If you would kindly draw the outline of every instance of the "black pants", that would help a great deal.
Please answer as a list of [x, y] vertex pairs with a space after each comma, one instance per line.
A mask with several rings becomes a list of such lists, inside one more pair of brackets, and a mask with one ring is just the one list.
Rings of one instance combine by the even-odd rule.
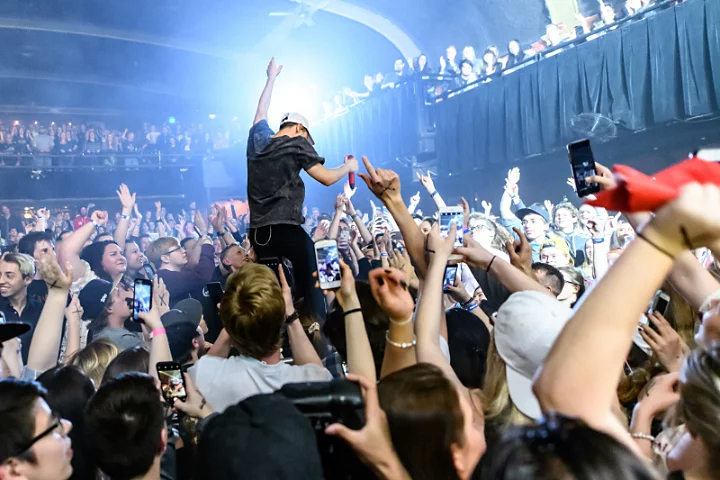
[[296, 299], [304, 298], [303, 310], [308, 313], [313, 313], [317, 315], [322, 325], [325, 319], [325, 299], [321, 290], [315, 287], [316, 280], [312, 275], [317, 269], [313, 243], [310, 237], [300, 225], [277, 224], [258, 228], [252, 228], [248, 229], [248, 235], [254, 249], [257, 259], [273, 257], [280, 258], [284, 257], [292, 263], [294, 280], [294, 294]]

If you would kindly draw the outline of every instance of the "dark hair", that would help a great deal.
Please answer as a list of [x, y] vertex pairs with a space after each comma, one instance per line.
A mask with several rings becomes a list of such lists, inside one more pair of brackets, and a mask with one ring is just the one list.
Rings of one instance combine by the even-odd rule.
[[564, 278], [561, 272], [557, 268], [545, 263], [539, 262], [532, 263], [532, 271], [536, 274], [541, 273], [543, 274], [542, 278], [537, 281], [544, 286], [549, 288], [556, 298], [562, 291], [564, 284]]
[[487, 354], [490, 342], [490, 333], [484, 323], [478, 320], [475, 315], [463, 309], [454, 308], [445, 312], [448, 332], [448, 345], [450, 353], [451, 365], [457, 376], [464, 386], [471, 389], [483, 387], [486, 368]]
[[578, 287], [578, 290], [576, 294], [576, 300], [571, 306], [571, 307], [575, 305], [580, 299], [584, 294], [586, 289], [585, 286], [584, 279], [580, 271], [572, 267], [563, 267], [558, 269], [563, 275], [563, 284], [566, 282], [565, 277], [566, 274], [571, 280], [570, 283]]
[[34, 251], [37, 244], [41, 242], [46, 241], [53, 244], [52, 236], [48, 232], [42, 231], [44, 232], [31, 232], [27, 234], [19, 240], [17, 248], [19, 253], [26, 254], [34, 258]]
[[58, 242], [62, 241], [64, 238], [64, 237], [73, 233], [72, 231], [64, 230], [56, 236], [55, 241]]
[[[363, 281], [356, 281], [355, 285], [356, 291], [362, 310], [365, 327], [371, 348], [378, 378], [380, 374], [386, 345], [385, 335], [389, 327], [389, 318], [379, 305], [373, 296], [369, 284]], [[322, 331], [343, 359], [347, 359], [347, 352], [345, 322], [342, 308], [335, 299], [328, 312], [326, 320]]]
[[142, 345], [137, 346], [120, 352], [108, 365], [103, 376], [102, 385], [124, 373], [135, 372], [147, 373], [149, 371], [150, 361], [149, 351]]
[[88, 403], [85, 415], [86, 439], [89, 453], [102, 471], [114, 480], [129, 480], [140, 476], [148, 472], [157, 456], [162, 453], [162, 442], [161, 433], [165, 427], [164, 409], [153, 378], [146, 374], [138, 373], [126, 373], [104, 383]]
[[186, 245], [189, 241], [196, 240], [195, 238], [191, 237], [184, 237], [179, 243], [180, 247], [185, 248], [186, 248]]
[[378, 384], [378, 393], [381, 408], [386, 412], [392, 441], [398, 456], [413, 480], [434, 479], [458, 479], [451, 450], [453, 444], [464, 444], [464, 420], [457, 389], [439, 367], [425, 363], [419, 363], [388, 375]]
[[[108, 232], [101, 232], [103, 233], [98, 233], [95, 238], [93, 243], [113, 242], [114, 244], [113, 234], [112, 234]], [[99, 240], [104, 237], [110, 237], [110, 240]]]
[[473, 62], [467, 59], [464, 59], [459, 63], [458, 68], [462, 69], [463, 64], [468, 64], [473, 70], [474, 66]]
[[46, 399], [47, 393], [41, 385], [35, 382], [10, 378], [0, 380], [0, 424], [2, 428], [0, 432], [0, 463], [10, 458], [22, 454], [22, 459], [31, 463], [36, 463], [36, 458], [32, 452], [18, 452], [30, 442], [34, 435], [35, 429], [35, 403], [38, 398]]
[[95, 392], [92, 380], [76, 366], [60, 366], [47, 371], [38, 377], [37, 381], [46, 388], [48, 393], [47, 402], [52, 410], [71, 422], [73, 427], [69, 434], [74, 452], [72, 460], [73, 473], [70, 479], [83, 480], [96, 477], [96, 469], [86, 450], [84, 438], [84, 411], [89, 400]]
[[559, 414], [548, 414], [537, 424], [511, 428], [505, 434], [494, 453], [487, 461], [486, 469], [487, 478], [502, 480], [519, 479], [570, 478], [588, 480], [652, 480], [656, 478], [646, 467], [642, 460], [616, 439], [605, 433], [593, 429], [580, 420], [566, 417]]
[[111, 282], [114, 281], [102, 267], [102, 260], [106, 247], [111, 244], [118, 245], [114, 240], [108, 240], [90, 244], [82, 249], [80, 256], [80, 258], [88, 263], [92, 271], [101, 279]]

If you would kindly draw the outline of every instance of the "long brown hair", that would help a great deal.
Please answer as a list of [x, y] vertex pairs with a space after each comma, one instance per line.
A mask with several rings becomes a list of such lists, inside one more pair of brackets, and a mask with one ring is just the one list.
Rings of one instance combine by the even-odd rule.
[[387, 414], [392, 440], [399, 457], [413, 480], [434, 479], [458, 479], [451, 448], [452, 444], [465, 445], [464, 418], [457, 389], [438, 367], [425, 363], [419, 363], [388, 375], [379, 383], [378, 392], [381, 407]]

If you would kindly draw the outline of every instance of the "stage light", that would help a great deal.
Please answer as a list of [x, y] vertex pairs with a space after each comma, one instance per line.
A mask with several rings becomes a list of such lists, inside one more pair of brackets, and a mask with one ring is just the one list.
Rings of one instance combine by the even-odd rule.
[[72, 126], [72, 123], [70, 122], [68, 122], [68, 126]]
[[55, 124], [54, 120], [52, 123], [51, 121], [51, 125], [55, 125]]
[[13, 125], [17, 126], [18, 124], [19, 126], [19, 121], [17, 120], [16, 119], [13, 123]]
[[168, 122], [170, 125], [171, 123], [171, 125], [176, 123], [176, 121], [175, 117], [171, 116], [172, 117], [169, 117]]
[[210, 120], [214, 120], [216, 118], [216, 114], [209, 114], [208, 116]]
[[278, 125], [283, 115], [288, 112], [298, 112], [307, 118], [310, 122], [318, 118], [317, 111], [317, 107], [320, 103], [317, 94], [317, 86], [309, 81], [305, 83], [298, 82], [285, 85], [278, 85], [275, 89], [273, 95], [273, 101], [270, 108], [269, 117], [271, 125]]
[[38, 121], [34, 121], [34, 124], [37, 125], [38, 123]]

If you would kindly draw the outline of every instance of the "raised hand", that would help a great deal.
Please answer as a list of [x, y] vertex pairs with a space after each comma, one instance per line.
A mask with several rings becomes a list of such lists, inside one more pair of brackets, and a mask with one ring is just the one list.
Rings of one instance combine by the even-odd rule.
[[668, 322], [663, 315], [658, 312], [654, 312], [647, 316], [651, 324], [655, 326], [654, 330], [651, 325], [640, 325], [640, 335], [652, 349], [665, 369], [669, 372], [679, 372], [681, 368], [684, 358], [690, 353], [690, 349], [684, 341]]
[[359, 168], [359, 165], [357, 160], [354, 156], [350, 155], [344, 157], [344, 163], [348, 168], [348, 172], [351, 173], [357, 172]]
[[481, 203], [485, 215], [489, 217], [492, 209], [492, 204], [484, 200]]
[[439, 226], [439, 222], [436, 222], [427, 237], [427, 252], [433, 262], [438, 261], [445, 263], [453, 252], [457, 228], [454, 222], [451, 225], [447, 237], [443, 238], [440, 233]]
[[69, 320], [81, 320], [84, 310], [80, 302], [77, 294], [72, 296], [71, 301], [65, 309], [65, 317]]
[[518, 237], [518, 239], [513, 242], [506, 242], [506, 248], [512, 265], [529, 275], [532, 275], [532, 248], [524, 234], [521, 230], [514, 226], [513, 230]]
[[286, 308], [286, 316], [290, 316], [295, 310], [291, 289], [288, 284], [285, 276], [284, 269], [282, 262], [278, 266], [278, 272], [279, 282], [281, 289]]
[[101, 211], [97, 210], [92, 212], [91, 219], [94, 220], [97, 224], [99, 226], [103, 226], [107, 224], [109, 217], [107, 212], [105, 211]]
[[273, 56], [269, 63], [266, 71], [268, 79], [272, 80], [276, 79], [283, 69], [283, 65], [277, 65]]
[[517, 166], [508, 171], [508, 175], [505, 180], [505, 184], [504, 188], [508, 194], [514, 197], [518, 195], [519, 189], [518, 183], [520, 179], [520, 170]]
[[154, 205], [156, 209], [156, 211], [160, 211], [162, 207], [162, 205], [160, 201], [156, 201], [155, 203], [154, 201]]
[[180, 411], [194, 418], [203, 419], [205, 418], [214, 412], [213, 408], [206, 402], [203, 396], [194, 384], [189, 374], [183, 373], [185, 381], [185, 388], [187, 397], [185, 401], [175, 399], [172, 406], [175, 411]]
[[207, 226], [205, 221], [202, 216], [202, 215], [199, 210], [196, 210], [194, 214], [193, 222], [200, 232], [204, 234], [207, 232]]
[[412, 315], [414, 308], [414, 303], [411, 295], [408, 289], [408, 279], [403, 271], [395, 269], [385, 269], [379, 268], [370, 272], [369, 277], [369, 282], [373, 296], [380, 306], [388, 315], [391, 320], [400, 321], [405, 321]]
[[[341, 286], [335, 289], [324, 290], [325, 295], [329, 291], [333, 291], [340, 306], [345, 312], [353, 309], [360, 308], [360, 303], [357, 295], [352, 268], [346, 264], [342, 260], [338, 260], [341, 268]], [[313, 276], [317, 278], [317, 272], [313, 272]], [[316, 288], [319, 288], [319, 282], [316, 282]]]
[[608, 190], [617, 187], [617, 181], [612, 173], [608, 168], [597, 162], [595, 162], [596, 172], [597, 170], [597, 175], [591, 176], [586, 178], [586, 183], [597, 183], [600, 187], [601, 190]]
[[430, 171], [428, 170], [426, 175], [424, 175], [418, 172], [416, 173], [417, 177], [425, 188], [429, 191], [427, 192], [433, 192], [435, 189], [433, 180], [432, 180]]
[[577, 189], [576, 184], [574, 179], [575, 178], [569, 177], [566, 182], [566, 184], [570, 186], [573, 190], [575, 192], [577, 192]]
[[313, 241], [315, 241], [323, 239], [327, 236], [329, 228], [329, 221], [324, 219], [319, 222], [317, 226], [313, 235]]
[[48, 289], [57, 289], [68, 292], [72, 284], [73, 272], [72, 266], [67, 262], [63, 271], [54, 255], [48, 255], [38, 262], [37, 263], [38, 271], [48, 287]]
[[465, 197], [461, 197], [461, 205], [463, 212], [463, 224], [466, 228], [468, 225], [469, 218], [471, 211], [470, 213], [470, 208], [468, 202], [463, 198]]
[[397, 173], [391, 170], [375, 169], [370, 162], [367, 157], [363, 156], [362, 159], [368, 173], [357, 173], [364, 180], [368, 187], [377, 198], [385, 202], [390, 201], [397, 201], [402, 202], [400, 182]]
[[390, 258], [391, 260], [391, 266], [404, 272], [407, 280], [408, 285], [415, 287], [419, 287], [419, 280], [418, 278], [411, 260], [406, 248], [401, 250], [394, 250]]
[[343, 192], [345, 196], [348, 200], [352, 198], [352, 196], [356, 193], [357, 189], [358, 188], [351, 188], [349, 182], [345, 182], [343, 189]]
[[646, 388], [644, 395], [641, 394], [637, 408], [645, 411], [650, 417], [654, 417], [666, 410], [680, 400], [680, 394], [677, 390], [679, 379], [679, 372], [656, 376], [650, 380]]
[[464, 246], [455, 249], [454, 253], [464, 256], [464, 263], [465, 263], [472, 267], [483, 269], [487, 269], [487, 267], [495, 255], [490, 252], [473, 239], [469, 233], [464, 236]]
[[554, 207], [553, 203], [549, 200], [545, 200], [543, 203], [547, 211], [550, 218], [553, 219], [553, 211]]
[[344, 207], [346, 198], [344, 194], [342, 193], [341, 193], [336, 196], [336, 200], [334, 205], [336, 211], [342, 211]]
[[157, 306], [160, 316], [164, 315], [166, 313], [170, 310], [169, 299], [169, 293], [165, 284], [163, 280], [160, 276], [156, 275], [153, 281], [154, 285], [153, 290], [153, 307]]
[[420, 192], [418, 191], [415, 195], [410, 198], [410, 204], [415, 205], [419, 204], [420, 200]]

